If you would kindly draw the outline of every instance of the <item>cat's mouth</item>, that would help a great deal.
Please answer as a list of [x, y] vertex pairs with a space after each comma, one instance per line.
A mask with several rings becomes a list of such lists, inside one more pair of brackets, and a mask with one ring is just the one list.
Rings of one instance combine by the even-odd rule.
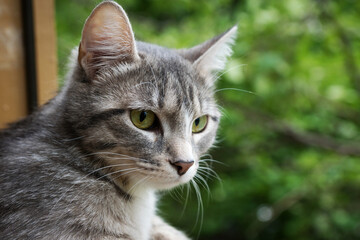
[[[138, 172], [139, 179], [145, 179], [143, 185], [154, 189], [161, 190], [165, 190], [173, 188], [186, 183], [193, 179], [197, 172], [198, 167], [198, 163], [194, 162], [190, 167], [187, 166], [180, 170], [179, 171], [179, 167], [175, 167], [169, 164], [167, 168], [164, 167], [160, 169], [156, 170], [152, 169], [148, 169], [148, 168], [143, 171]], [[185, 172], [185, 168], [187, 168]], [[136, 180], [139, 181], [141, 180]]]
[[190, 181], [196, 175], [198, 166], [198, 163], [194, 162], [191, 166], [186, 166], [181, 168], [176, 166], [177, 167], [173, 167], [172, 164], [168, 170], [169, 171], [165, 171], [158, 175], [157, 178], [153, 179], [154, 187], [160, 190], [173, 188], [182, 184], [184, 184]]

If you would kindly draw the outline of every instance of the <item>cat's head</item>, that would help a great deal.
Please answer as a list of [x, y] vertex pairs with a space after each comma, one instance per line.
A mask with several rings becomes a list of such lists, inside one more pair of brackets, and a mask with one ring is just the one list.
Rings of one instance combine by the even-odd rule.
[[133, 188], [136, 184], [159, 189], [167, 189], [188, 181], [193, 178], [199, 167], [199, 158], [213, 145], [220, 118], [220, 113], [214, 98], [214, 82], [218, 71], [223, 69], [226, 58], [231, 52], [230, 46], [236, 34], [236, 27], [204, 43], [190, 49], [174, 50], [136, 41], [129, 21], [123, 9], [117, 3], [106, 1], [96, 7], [84, 25], [81, 43], [78, 50], [78, 61], [70, 81], [66, 87], [67, 95], [65, 114], [74, 131], [80, 137], [82, 146], [91, 155], [101, 162], [102, 171], [115, 181], [125, 187]]

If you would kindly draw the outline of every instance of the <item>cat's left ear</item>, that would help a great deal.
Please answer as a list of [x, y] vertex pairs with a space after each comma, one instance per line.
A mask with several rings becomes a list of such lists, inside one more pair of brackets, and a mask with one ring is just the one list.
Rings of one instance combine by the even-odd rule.
[[179, 54], [191, 62], [199, 71], [205, 75], [213, 74], [218, 72], [224, 69], [227, 57], [231, 55], [232, 51], [231, 48], [235, 40], [237, 33], [237, 26], [234, 26], [227, 31], [201, 44], [189, 49], [184, 49], [178, 50]]

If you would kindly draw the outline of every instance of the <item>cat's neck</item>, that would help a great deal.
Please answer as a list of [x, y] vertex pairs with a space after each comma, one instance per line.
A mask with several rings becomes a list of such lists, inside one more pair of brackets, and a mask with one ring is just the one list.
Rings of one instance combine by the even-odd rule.
[[[138, 189], [134, 192], [130, 205], [129, 209], [127, 207], [128, 215], [134, 224], [135, 228], [134, 230], [140, 235], [135, 239], [148, 239], [151, 237], [149, 236], [152, 222], [155, 215], [156, 209], [156, 198], [155, 191], [148, 189]], [[141, 226], [141, 228], [138, 227]], [[141, 229], [141, 231], [138, 230]]]

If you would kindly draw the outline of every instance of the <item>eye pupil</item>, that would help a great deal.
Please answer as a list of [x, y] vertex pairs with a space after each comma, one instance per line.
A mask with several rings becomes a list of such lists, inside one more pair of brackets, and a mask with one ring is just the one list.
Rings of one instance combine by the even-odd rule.
[[198, 126], [200, 122], [200, 118], [197, 118], [194, 122], [196, 126]]
[[139, 118], [140, 117], [139, 121], [140, 119], [140, 122], [142, 122], [146, 119], [147, 115], [147, 112], [146, 111], [142, 111], [140, 114]]

